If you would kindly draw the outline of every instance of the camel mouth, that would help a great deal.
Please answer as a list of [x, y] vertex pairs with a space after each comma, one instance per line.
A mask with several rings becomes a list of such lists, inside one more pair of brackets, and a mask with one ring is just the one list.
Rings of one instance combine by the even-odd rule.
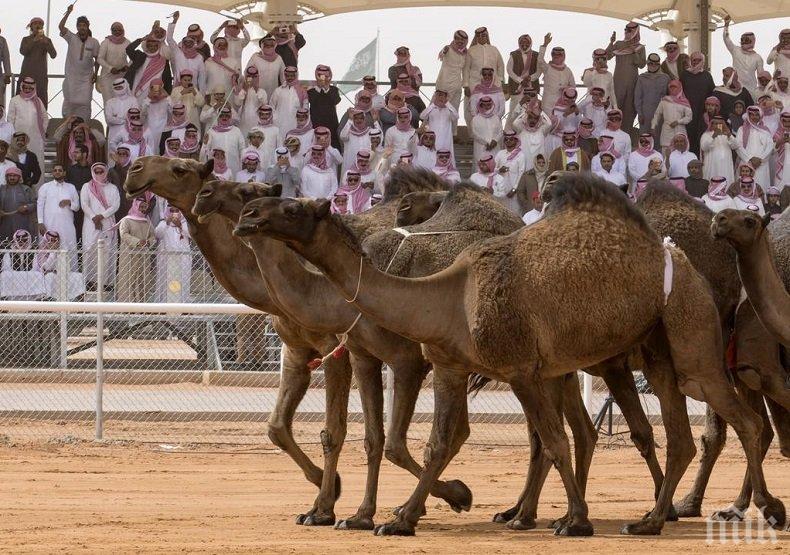
[[252, 223], [239, 223], [233, 231], [233, 235], [237, 237], [244, 237], [249, 236], [261, 230], [264, 226], [266, 222], [261, 222], [256, 224]]
[[198, 223], [203, 224], [204, 224], [214, 215], [218, 212], [218, 209], [213, 209], [211, 210], [201, 214], [197, 214], [197, 219]]
[[126, 189], [126, 194], [127, 198], [133, 198], [138, 196], [142, 194], [148, 190], [155, 184], [155, 180], [152, 178], [147, 181], [139, 188], [132, 190], [128, 187], [128, 183], [124, 188]]

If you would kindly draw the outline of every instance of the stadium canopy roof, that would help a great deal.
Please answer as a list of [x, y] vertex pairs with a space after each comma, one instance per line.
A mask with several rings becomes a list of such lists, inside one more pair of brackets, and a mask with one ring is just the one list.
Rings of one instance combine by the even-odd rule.
[[[682, 0], [309, 0], [304, 2], [289, 0], [273, 0], [266, 2], [231, 0], [133, 0], [165, 3], [213, 11], [237, 11], [241, 13], [266, 14], [270, 16], [288, 11], [293, 13], [294, 5], [305, 19], [349, 12], [395, 8], [434, 6], [475, 6], [529, 8], [579, 12], [611, 17], [626, 20], [641, 18], [649, 14], [678, 9], [678, 4], [687, 4]], [[790, 0], [709, 0], [710, 13], [722, 15], [729, 14], [735, 22], [790, 16]]]

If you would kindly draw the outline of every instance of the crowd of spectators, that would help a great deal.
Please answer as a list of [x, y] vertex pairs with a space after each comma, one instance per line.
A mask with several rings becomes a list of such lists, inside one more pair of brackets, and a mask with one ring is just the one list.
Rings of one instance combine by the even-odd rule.
[[[522, 35], [506, 58], [492, 45], [486, 27], [475, 29], [472, 39], [461, 29], [439, 51], [440, 68], [432, 97], [422, 94], [423, 76], [405, 45], [397, 48], [387, 74], [390, 87], [381, 92], [375, 76], [365, 77], [349, 109], [338, 115], [341, 96], [329, 65], [317, 65], [310, 84], [299, 80], [299, 52], [307, 42], [295, 25], [278, 26], [261, 38], [254, 53], [242, 63], [251, 36], [243, 19], [227, 20], [206, 41], [201, 26], [192, 23], [177, 40], [178, 11], [163, 28], [157, 20], [146, 35], [130, 41], [121, 22], [113, 23], [102, 42], [93, 37], [88, 17], [80, 16], [70, 30], [71, 4], [59, 23], [60, 40], [66, 51], [62, 122], [49, 133], [47, 62], [59, 54], [41, 19], [33, 18], [19, 48], [23, 58], [17, 86], [6, 110], [5, 85], [0, 86], [0, 239], [14, 251], [2, 258], [3, 286], [14, 271], [15, 279], [51, 296], [45, 278], [59, 270], [48, 250], [68, 249], [70, 281], [95, 291], [98, 271], [97, 242], [103, 238], [109, 244], [103, 281], [119, 300], [183, 300], [189, 297], [191, 250], [188, 229], [179, 211], [150, 193], [131, 202], [121, 189], [131, 162], [146, 154], [213, 162], [216, 179], [281, 183], [284, 196], [330, 199], [336, 213], [360, 213], [379, 201], [389, 169], [402, 163], [422, 167], [453, 183], [460, 180], [455, 147], [471, 141], [475, 170], [470, 179], [530, 224], [542, 215], [538, 191], [545, 176], [556, 170], [591, 172], [619, 186], [635, 199], [651, 178], [663, 179], [714, 209], [739, 208], [777, 215], [790, 203], [790, 172], [784, 171], [790, 151], [790, 29], [781, 32], [766, 61], [755, 50], [755, 35], [745, 32], [735, 45], [726, 19], [723, 42], [733, 62], [714, 80], [702, 52], [682, 53], [678, 42], [667, 42], [660, 53], [646, 53], [637, 23], [627, 23], [622, 38], [613, 32], [606, 46], [591, 52], [591, 66], [580, 73], [581, 95], [563, 47], [553, 45], [550, 32], [535, 50], [531, 35]], [[90, 118], [94, 87], [103, 96], [106, 130]], [[57, 142], [56, 162], [49, 175], [43, 175], [45, 140]], [[0, 40], [0, 65], [7, 84], [11, 74], [6, 39]], [[141, 290], [134, 285], [148, 272], [157, 273], [155, 291]], [[80, 286], [69, 285], [69, 297], [79, 296]], [[13, 297], [9, 288], [0, 287], [0, 296]], [[463, 116], [467, 134], [457, 132]], [[26, 255], [37, 244], [41, 253]]]

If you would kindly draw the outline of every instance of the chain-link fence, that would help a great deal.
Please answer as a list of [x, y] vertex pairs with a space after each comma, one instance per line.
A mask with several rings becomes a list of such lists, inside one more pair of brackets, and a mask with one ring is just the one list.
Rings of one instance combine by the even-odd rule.
[[[0, 310], [4, 333], [0, 337], [0, 433], [19, 439], [46, 439], [56, 437], [93, 438], [99, 431], [105, 439], [166, 442], [221, 443], [266, 443], [265, 424], [277, 401], [281, 345], [268, 316], [235, 304], [216, 281], [199, 250], [173, 252], [109, 247], [102, 242], [95, 259], [83, 252], [1, 249]], [[473, 443], [517, 445], [527, 444], [527, 432], [521, 407], [506, 385], [492, 382], [468, 400]], [[312, 372], [311, 383], [296, 412], [295, 421], [317, 439], [324, 420], [326, 403], [322, 368]], [[601, 380], [589, 379], [585, 396], [591, 414], [599, 422], [603, 432], [614, 434], [628, 430]], [[419, 391], [410, 438], [426, 440], [434, 406], [431, 375]], [[653, 422], [660, 422], [658, 401], [638, 379], [644, 409]], [[349, 421], [362, 421], [362, 405], [355, 385], [349, 397]], [[701, 424], [704, 408], [700, 403], [688, 403], [693, 422]], [[361, 427], [352, 427], [351, 439], [363, 433]], [[385, 392], [385, 411], [389, 413], [390, 395]], [[391, 387], [393, 376], [385, 376], [384, 383]]]

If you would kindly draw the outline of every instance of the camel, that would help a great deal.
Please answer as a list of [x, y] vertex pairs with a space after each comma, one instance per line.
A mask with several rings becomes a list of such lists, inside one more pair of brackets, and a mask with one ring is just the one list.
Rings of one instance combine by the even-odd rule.
[[727, 240], [737, 251], [738, 270], [750, 301], [763, 325], [783, 345], [790, 348], [790, 255], [790, 214], [786, 211], [774, 222], [768, 226], [769, 218], [762, 219], [752, 212], [728, 209], [717, 214], [712, 223], [712, 233], [718, 238]]
[[321, 434], [324, 457], [324, 470], [314, 464], [298, 445], [293, 437], [292, 424], [296, 410], [310, 383], [309, 363], [314, 359], [332, 353], [337, 343], [335, 335], [315, 333], [297, 325], [278, 308], [263, 285], [255, 258], [232, 234], [233, 225], [218, 219], [201, 224], [190, 212], [195, 196], [213, 168], [213, 161], [203, 164], [190, 160], [150, 156], [137, 159], [130, 168], [124, 188], [131, 197], [150, 190], [181, 210], [189, 225], [190, 234], [205, 257], [219, 283], [238, 301], [272, 315], [273, 326], [283, 342], [283, 360], [281, 382], [275, 407], [268, 420], [268, 436], [275, 445], [286, 452], [297, 464], [310, 482], [320, 488], [312, 509], [296, 517], [297, 524], [310, 524], [333, 515], [334, 504], [341, 492], [341, 481], [337, 471], [337, 461], [345, 439], [348, 399], [351, 381], [351, 367], [347, 355], [329, 359], [324, 366], [326, 394], [326, 427]]
[[[399, 396], [408, 401], [408, 410], [403, 411], [404, 419], [394, 418], [403, 428], [398, 432], [404, 435], [424, 374], [425, 361], [417, 345], [373, 324], [347, 303], [326, 278], [306, 269], [295, 254], [281, 243], [261, 236], [246, 238], [258, 259], [261, 273], [278, 304], [298, 321], [312, 319], [311, 328], [316, 329], [318, 314], [326, 317], [321, 325], [338, 333], [348, 332], [347, 346], [351, 351], [355, 369], [357, 363], [355, 352], [371, 353], [381, 357], [395, 370], [396, 380], [402, 381], [405, 373], [410, 392]], [[446, 267], [465, 246], [477, 240], [521, 228], [520, 220], [476, 188], [460, 186], [454, 189], [442, 214], [430, 225], [409, 229], [413, 233], [453, 230], [452, 234], [416, 236], [406, 244], [401, 233], [389, 230], [373, 234], [365, 240], [366, 248], [375, 254], [375, 263], [398, 275], [425, 275]], [[196, 199], [193, 212], [203, 222], [215, 213], [237, 222], [245, 202], [251, 198], [269, 196], [268, 188], [262, 185], [212, 181], [204, 184]], [[584, 409], [576, 378], [566, 380], [571, 398], [567, 404], [566, 413], [575, 438], [579, 480], [585, 484], [596, 438], [595, 432]], [[396, 180], [425, 180], [427, 173], [398, 170], [391, 176]], [[371, 525], [375, 506], [368, 506], [369, 513], [358, 516], [349, 524], [358, 528], [363, 518], [366, 525]], [[409, 365], [404, 365], [405, 354], [413, 353], [415, 348], [420, 358], [410, 364], [421, 371], [412, 373]], [[464, 411], [462, 426], [463, 432], [456, 442], [459, 448], [468, 435], [468, 422]], [[408, 468], [418, 477], [422, 469], [412, 461]], [[537, 497], [533, 503], [536, 514]], [[634, 390], [635, 406], [638, 399]], [[381, 384], [378, 380], [379, 399]]]
[[[592, 535], [586, 503], [571, 469], [569, 446], [557, 408], [560, 394], [551, 380], [644, 345], [645, 371], [661, 401], [663, 418], [668, 430], [666, 474], [656, 506], [645, 518], [622, 529], [627, 534], [659, 534], [669, 511], [674, 490], [695, 451], [682, 392], [711, 404], [737, 431], [746, 454], [756, 502], [767, 518], [784, 523], [784, 505], [767, 490], [759, 453], [760, 418], [737, 397], [721, 367], [721, 333], [716, 321], [718, 314], [707, 284], [679, 250], [664, 245], [642, 216], [616, 188], [595, 177], [562, 175], [554, 186], [551, 213], [540, 222], [507, 236], [480, 241], [465, 249], [450, 267], [426, 278], [400, 278], [376, 270], [347, 226], [329, 213], [330, 202], [264, 198], [247, 203], [234, 233], [240, 237], [260, 233], [281, 241], [321, 269], [347, 299], [372, 320], [397, 333], [423, 343], [423, 351], [434, 366], [435, 414], [431, 440], [426, 450], [425, 467], [417, 487], [394, 521], [376, 528], [377, 535], [413, 535], [431, 485], [439, 477], [451, 452], [458, 412], [463, 408], [468, 368], [510, 385], [563, 480], [569, 502], [569, 518], [556, 533], [563, 535]], [[606, 326], [590, 326], [590, 314]]]

